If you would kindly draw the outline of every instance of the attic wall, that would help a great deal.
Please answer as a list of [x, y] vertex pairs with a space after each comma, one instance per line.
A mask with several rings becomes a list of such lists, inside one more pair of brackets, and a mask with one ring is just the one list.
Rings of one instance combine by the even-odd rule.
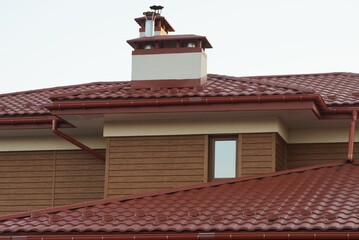
[[[326, 163], [334, 161], [343, 160], [347, 159], [348, 143], [311, 143], [307, 144], [288, 144], [288, 167], [292, 168], [312, 165], [315, 164], [319, 164]], [[359, 143], [355, 143], [354, 148], [354, 159], [359, 159]]]
[[204, 135], [193, 135], [189, 136], [164, 136], [142, 137], [121, 137], [108, 139], [108, 156], [106, 168], [106, 197], [120, 196], [173, 187], [204, 182], [207, 180], [207, 163], [208, 159], [207, 152], [207, 146], [208, 138]]
[[275, 133], [266, 133], [264, 134], [241, 134], [240, 145], [239, 150], [241, 169], [241, 176], [248, 176], [272, 172], [274, 171], [274, 148], [273, 141], [275, 141]]
[[278, 134], [276, 134], [275, 137], [275, 171], [279, 171], [284, 170], [288, 168], [287, 155], [287, 144], [285, 140]]
[[0, 152], [0, 215], [31, 210], [48, 207], [103, 198], [104, 174], [105, 165], [103, 161], [94, 158], [84, 151], [38, 151], [16, 152]]

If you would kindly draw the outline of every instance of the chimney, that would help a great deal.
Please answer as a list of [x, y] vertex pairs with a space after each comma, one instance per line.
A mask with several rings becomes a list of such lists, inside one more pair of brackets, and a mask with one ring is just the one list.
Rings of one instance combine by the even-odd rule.
[[132, 76], [131, 81], [132, 88], [150, 88], [173, 87], [197, 87], [206, 83], [207, 79], [207, 56], [205, 52], [205, 48], [213, 48], [206, 37], [191, 34], [183, 35], [169, 35], [168, 32], [174, 32], [173, 28], [161, 14], [163, 7], [154, 5], [150, 7], [151, 11], [144, 12], [142, 17], [134, 19], [140, 26], [140, 37], [126, 41], [133, 47], [132, 56]]

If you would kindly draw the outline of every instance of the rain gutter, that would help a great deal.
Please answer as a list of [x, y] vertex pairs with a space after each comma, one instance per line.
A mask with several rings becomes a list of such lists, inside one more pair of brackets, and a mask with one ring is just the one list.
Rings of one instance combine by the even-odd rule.
[[250, 232], [242, 233], [244, 232], [224, 233], [217, 232], [195, 233], [178, 233], [170, 234], [166, 233], [160, 234], [111, 234], [79, 235], [76, 234], [72, 235], [50, 235], [8, 236], [0, 237], [0, 240], [72, 240], [144, 240], [198, 240], [202, 239], [207, 240], [207, 239], [216, 240], [240, 240], [244, 239], [249, 240], [271, 240], [288, 239], [292, 240], [301, 239], [326, 240], [331, 239], [344, 240], [350, 240], [359, 239], [359, 232], [337, 232], [334, 231], [330, 232]]
[[183, 98], [161, 99], [150, 99], [128, 100], [109, 100], [87, 101], [80, 101], [76, 100], [72, 101], [63, 101], [59, 102], [55, 100], [51, 105], [47, 105], [46, 108], [50, 110], [82, 109], [95, 108], [103, 108], [128, 107], [170, 106], [171, 105], [181, 106], [188, 105], [198, 105], [221, 104], [251, 103], [280, 102], [310, 101], [315, 101], [320, 110], [327, 111], [329, 110], [320, 95], [277, 95], [273, 96], [246, 96], [224, 97], [195, 97]]
[[57, 119], [53, 119], [52, 122], [52, 129], [53, 133], [60, 137], [76, 146], [90, 154], [97, 158], [102, 160], [105, 161], [106, 159], [106, 157], [98, 153], [94, 150], [85, 145], [73, 138], [62, 132], [57, 128], [58, 126], [58, 121]]
[[[359, 107], [328, 107], [320, 95], [316, 94], [309, 94], [307, 95], [289, 95], [255, 96], [244, 96], [212, 97], [191, 97], [183, 98], [161, 99], [149, 99], [127, 100], [86, 100], [58, 101], [54, 100], [52, 104], [46, 106], [47, 109], [54, 110], [85, 109], [91, 109], [95, 108], [104, 109], [130, 107], [134, 108], [145, 107], [177, 106], [199, 105], [222, 104], [254, 103], [295, 102], [314, 101], [321, 113], [328, 114], [350, 114], [355, 110], [359, 111]], [[320, 115], [320, 112], [315, 114]]]
[[74, 127], [73, 125], [55, 116], [38, 116], [28, 117], [18, 116], [16, 117], [12, 117], [0, 118], [0, 130], [5, 129], [3, 130], [12, 129], [31, 129], [35, 128], [40, 129], [47, 129], [51, 128], [53, 119], [57, 119], [58, 123], [61, 127], [65, 127], [69, 128]]

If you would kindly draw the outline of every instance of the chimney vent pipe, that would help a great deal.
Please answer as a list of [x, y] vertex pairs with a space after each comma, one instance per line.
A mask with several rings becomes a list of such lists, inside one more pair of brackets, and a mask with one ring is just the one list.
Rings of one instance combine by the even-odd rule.
[[154, 36], [154, 21], [155, 23], [154, 19], [148, 19], [148, 16], [145, 23], [145, 32], [144, 36], [146, 37], [150, 37]]

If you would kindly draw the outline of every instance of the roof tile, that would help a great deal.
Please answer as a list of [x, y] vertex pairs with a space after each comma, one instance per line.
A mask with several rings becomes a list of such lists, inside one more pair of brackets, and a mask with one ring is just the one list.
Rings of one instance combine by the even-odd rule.
[[358, 182], [359, 166], [353, 163], [337, 163], [294, 169], [257, 177], [250, 177], [227, 181], [183, 187], [160, 192], [148, 193], [126, 197], [91, 202], [84, 204], [80, 204], [0, 217], [0, 233], [43, 233], [50, 232], [65, 233], [88, 232], [123, 232], [132, 233], [136, 232], [171, 231], [177, 232], [222, 231], [275, 231], [326, 230], [359, 230], [359, 194], [359, 186]]
[[283, 95], [304, 94], [310, 94], [317, 93], [321, 95], [326, 103], [330, 106], [352, 105], [359, 104], [359, 74], [349, 73], [325, 73], [321, 74], [284, 75], [272, 76], [242, 77], [236, 77], [221, 75], [209, 74], [207, 84], [204, 86], [193, 88], [143, 89], [131, 89], [131, 81], [103, 82], [99, 82], [84, 84], [29, 91], [5, 94], [0, 94], [0, 116], [35, 115], [47, 115], [51, 113], [43, 106], [51, 103], [51, 99], [58, 100], [130, 99], [171, 98], [200, 97], [241, 96]]

